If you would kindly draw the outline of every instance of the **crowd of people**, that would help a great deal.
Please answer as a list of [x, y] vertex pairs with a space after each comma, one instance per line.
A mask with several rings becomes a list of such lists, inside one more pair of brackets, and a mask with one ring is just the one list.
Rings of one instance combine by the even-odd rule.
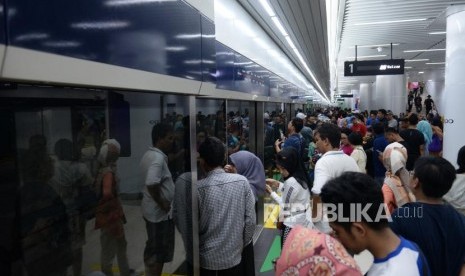
[[[265, 161], [248, 151], [249, 127], [247, 114], [219, 112], [214, 116], [197, 115], [198, 184], [196, 194], [199, 211], [194, 216], [192, 208], [192, 172], [190, 168], [190, 146], [187, 139], [188, 117], [173, 116], [172, 121], [154, 124], [151, 134], [151, 145], [141, 158], [140, 166], [144, 182], [141, 205], [148, 240], [143, 253], [146, 275], [162, 275], [164, 264], [173, 261], [176, 227], [183, 240], [189, 275], [193, 273], [194, 257], [192, 219], [198, 218], [200, 275], [255, 275], [253, 242], [259, 198], [265, 194], [281, 206], [277, 227], [280, 231], [282, 252], [276, 263], [276, 272], [280, 274], [299, 273], [341, 275], [362, 275], [352, 255], [367, 250], [374, 256], [374, 262], [367, 275], [458, 275], [465, 272], [465, 192], [463, 175], [465, 171], [465, 145], [458, 154], [458, 170], [449, 162], [441, 157], [443, 133], [440, 115], [431, 113], [424, 118], [415, 113], [397, 117], [391, 111], [382, 109], [362, 112], [333, 108], [304, 114], [300, 112], [286, 124], [286, 116], [278, 112], [264, 113]], [[97, 165], [89, 166], [73, 157], [73, 143], [65, 138], [55, 144], [55, 161], [47, 155], [45, 137], [38, 136], [30, 138], [30, 147], [24, 156], [22, 199], [28, 199], [22, 209], [22, 240], [23, 256], [29, 275], [65, 275], [68, 266], [73, 266], [74, 275], [81, 275], [82, 249], [85, 240], [84, 228], [90, 217], [95, 217], [95, 228], [101, 231], [101, 272], [112, 276], [112, 261], [116, 257], [121, 275], [132, 275], [126, 251], [125, 225], [126, 219], [119, 195], [117, 163], [121, 150], [120, 144], [114, 139], [100, 140], [96, 151]], [[273, 167], [280, 172], [281, 179], [266, 178], [266, 173]], [[95, 199], [82, 197], [90, 194], [95, 191]], [[182, 160], [180, 167], [172, 160]], [[42, 212], [48, 208], [54, 212]], [[62, 264], [52, 266], [50, 262]]]
[[[282, 211], [294, 210], [306, 203], [296, 195], [289, 195], [289, 188], [299, 195], [306, 192], [299, 187], [310, 187], [312, 202], [310, 209], [311, 217], [307, 216], [305, 220], [285, 218], [282, 230], [283, 250], [276, 267], [277, 274], [296, 273], [315, 273], [323, 271], [331, 271], [330, 275], [362, 275], [350, 256], [368, 250], [374, 257], [374, 262], [368, 271], [368, 275], [460, 275], [465, 274], [465, 218], [463, 214], [465, 194], [462, 181], [465, 146], [460, 150], [457, 162], [460, 170], [455, 170], [452, 164], [441, 157], [443, 136], [441, 119], [437, 113], [429, 112], [426, 117], [413, 113], [396, 117], [391, 111], [382, 109], [368, 113], [348, 110], [330, 109], [308, 114], [298, 113], [288, 126], [288, 133], [293, 141], [286, 144], [286, 139], [278, 138], [275, 145], [277, 154], [276, 164], [285, 181], [278, 184], [287, 200], [283, 205], [272, 188], [278, 186], [275, 180], [267, 179], [267, 190], [280, 205]], [[306, 171], [309, 177], [301, 185], [290, 184], [287, 178], [291, 176], [279, 162], [281, 153], [290, 147], [297, 153], [304, 151], [308, 154], [300, 158], [302, 162], [307, 161]], [[306, 143], [303, 135], [298, 135], [304, 125], [314, 130], [311, 143]], [[350, 253], [346, 254], [324, 249], [337, 246]], [[326, 235], [326, 241], [321, 245], [322, 235]], [[303, 249], [301, 244], [309, 244], [308, 248]]]

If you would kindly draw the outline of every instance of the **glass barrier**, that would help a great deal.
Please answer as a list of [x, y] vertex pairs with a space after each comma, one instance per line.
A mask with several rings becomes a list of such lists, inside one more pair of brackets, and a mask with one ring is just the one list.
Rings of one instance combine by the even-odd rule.
[[4, 183], [1, 190], [2, 218], [3, 231], [1, 237], [2, 263], [13, 264], [6, 269], [15, 275], [86, 275], [94, 271], [101, 271], [108, 275], [140, 275], [149, 271], [183, 275], [192, 274], [192, 225], [189, 186], [185, 183], [190, 181], [190, 155], [188, 123], [188, 97], [147, 93], [102, 91], [92, 90], [19, 86], [17, 91], [2, 91], [0, 98], [0, 108], [2, 136], [0, 158]]

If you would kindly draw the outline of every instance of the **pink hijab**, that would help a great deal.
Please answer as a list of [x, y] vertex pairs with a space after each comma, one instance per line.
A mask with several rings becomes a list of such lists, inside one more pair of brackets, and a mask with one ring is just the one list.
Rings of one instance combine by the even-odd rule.
[[358, 276], [362, 274], [354, 259], [350, 256], [340, 242], [328, 235], [312, 229], [297, 226], [292, 229], [284, 245], [281, 255], [276, 264], [276, 275], [317, 275], [326, 276], [339, 275]]

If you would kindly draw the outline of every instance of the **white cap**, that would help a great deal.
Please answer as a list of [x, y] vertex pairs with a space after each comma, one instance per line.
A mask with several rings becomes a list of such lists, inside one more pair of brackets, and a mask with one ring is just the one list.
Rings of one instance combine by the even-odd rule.
[[306, 115], [304, 113], [300, 112], [298, 113], [297, 113], [296, 117], [302, 119], [302, 120], [306, 118]]
[[264, 119], [269, 119], [270, 117], [270, 115], [269, 114], [265, 112], [264, 115]]

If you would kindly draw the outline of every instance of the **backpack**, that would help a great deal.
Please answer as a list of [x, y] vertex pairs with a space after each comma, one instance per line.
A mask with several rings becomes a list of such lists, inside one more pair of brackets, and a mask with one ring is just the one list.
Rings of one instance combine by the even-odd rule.
[[414, 195], [402, 184], [402, 185], [403, 186], [399, 187], [394, 180], [390, 177], [386, 177], [384, 181], [385, 184], [390, 188], [394, 195], [396, 202], [397, 207], [400, 207], [407, 203], [415, 201]]
[[442, 140], [437, 136], [439, 135], [433, 134], [431, 143], [429, 144], [428, 149], [429, 152], [433, 152], [438, 153], [442, 151]]

